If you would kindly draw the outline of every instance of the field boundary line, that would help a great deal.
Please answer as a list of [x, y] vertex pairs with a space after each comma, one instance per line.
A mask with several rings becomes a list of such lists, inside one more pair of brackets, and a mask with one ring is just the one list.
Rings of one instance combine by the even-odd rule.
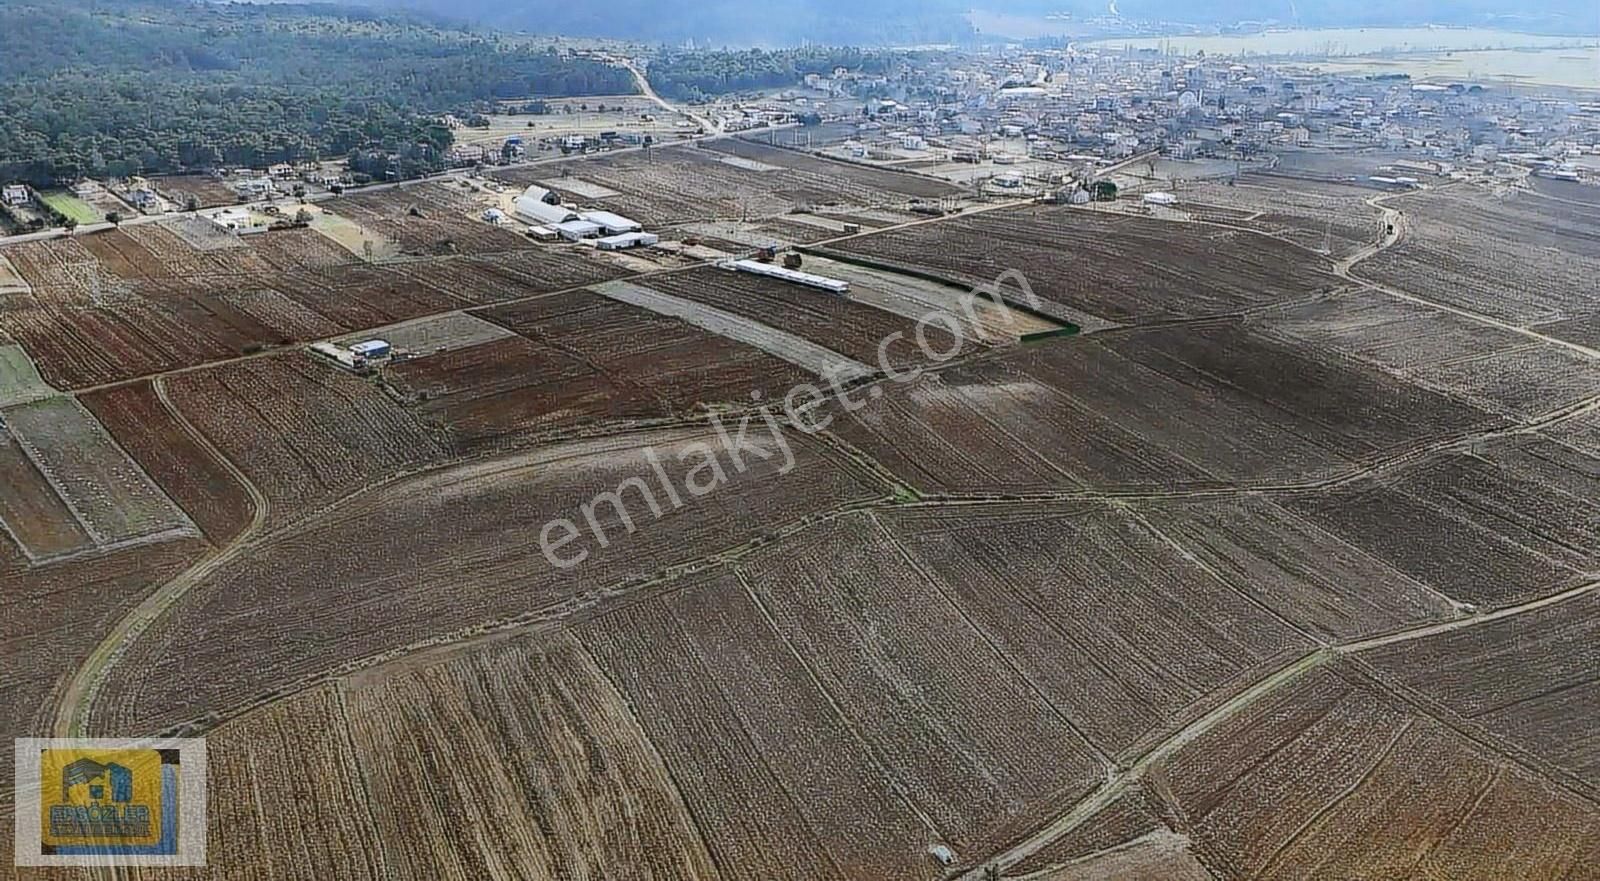
[[784, 644], [851, 736], [860, 744], [882, 776], [885, 783], [898, 795], [908, 808], [929, 831], [943, 841], [944, 835], [932, 818], [916, 803], [897, 776], [893, 775], [877, 749], [865, 738], [843, 710], [834, 694], [830, 691], [787, 634], [782, 631], [765, 603], [761, 601], [743, 570], [736, 565], [730, 567], [731, 573], [745, 591], [773, 634]]
[[[1364, 278], [1354, 273], [1354, 266], [1404, 240], [1409, 219], [1403, 210], [1384, 204], [1388, 200], [1401, 198], [1411, 193], [1377, 195], [1366, 200], [1366, 204], [1384, 211], [1384, 222], [1393, 226], [1393, 234], [1386, 233], [1379, 243], [1353, 255], [1335, 265], [1335, 272], [1342, 278], [1399, 299], [1523, 336], [1543, 343], [1568, 349], [1592, 359], [1600, 360], [1600, 350], [1542, 334], [1529, 328], [1523, 327], [1466, 309], [1434, 301], [1379, 282]], [[1449, 184], [1434, 191], [1449, 188]]]
[[[567, 637], [575, 657], [609, 693], [600, 699], [613, 702], [620, 718], [630, 728], [628, 735], [636, 738], [643, 752], [660, 768], [665, 782], [671, 789], [670, 795], [694, 834], [695, 840], [715, 874], [704, 881], [729, 881], [729, 873], [723, 857], [712, 845], [706, 822], [686, 795], [679, 773], [662, 753], [660, 745], [650, 735], [635, 708], [621, 688], [598, 660], [588, 642], [576, 634], [568, 633]], [[341, 691], [347, 687], [347, 679], [336, 680]]]
[[[268, 706], [333, 681], [355, 677], [381, 666], [427, 654], [444, 654], [466, 650], [476, 644], [511, 639], [530, 634], [555, 632], [624, 609], [643, 592], [658, 588], [663, 595], [685, 588], [684, 580], [719, 567], [731, 567], [747, 556], [767, 546], [805, 532], [844, 516], [894, 503], [889, 496], [843, 502], [832, 508], [804, 514], [764, 536], [641, 576], [624, 577], [583, 593], [509, 616], [459, 627], [452, 631], [346, 661], [237, 702], [226, 708], [171, 724], [166, 732], [187, 730], [203, 722], [209, 730], [261, 711]], [[275, 539], [306, 526], [303, 519], [259, 537], [254, 543]], [[392, 477], [345, 497], [344, 502], [380, 486], [424, 472], [418, 471]]]
[[1061, 814], [1033, 835], [957, 877], [957, 881], [983, 881], [983, 868], [993, 864], [1003, 870], [1033, 855], [1093, 817], [1123, 794], [1129, 787], [1158, 764], [1182, 748], [1235, 716], [1261, 699], [1331, 661], [1336, 656], [1328, 648], [1319, 648], [1300, 657], [1290, 664], [1268, 675], [1229, 700], [1175, 732], [1143, 755], [1124, 771], [1113, 775], [1105, 784]]
[[1543, 757], [1516, 740], [1502, 735], [1470, 718], [1463, 716], [1438, 699], [1402, 682], [1394, 680], [1366, 659], [1356, 655], [1344, 669], [1347, 677], [1359, 677], [1367, 688], [1374, 690], [1405, 706], [1414, 714], [1425, 717], [1503, 764], [1515, 765], [1524, 772], [1594, 807], [1600, 807], [1600, 795], [1593, 783], [1571, 770]]
[[[1493, 612], [1417, 627], [1384, 636], [1337, 644], [1313, 651], [1273, 673], [1220, 706], [1176, 732], [1142, 756], [1127, 771], [1117, 775], [1089, 796], [1072, 806], [1028, 838], [982, 864], [997, 865], [1003, 870], [1034, 854], [1092, 818], [1149, 770], [1204, 734], [1266, 696], [1299, 680], [1303, 675], [1340, 657], [1357, 655], [1376, 648], [1489, 624], [1561, 604], [1600, 590], [1600, 581], [1593, 581], [1553, 594]], [[957, 881], [982, 881], [982, 865], [957, 877]], [[1501, 755], [1506, 755], [1503, 749], [1487, 743], [1481, 735], [1469, 737], [1472, 742]], [[1509, 757], [1543, 777], [1550, 776], [1538, 766], [1528, 766], [1523, 761]], [[1417, 706], [1417, 710], [1434, 719], [1434, 714]], [[1445, 723], [1447, 727], [1460, 732], [1459, 726]], [[1415, 701], [1405, 700], [1408, 705], [1415, 707]]]
[[[1564, 406], [1523, 423], [1503, 422], [1504, 427], [1469, 430], [1363, 460], [1345, 460], [1350, 467], [1326, 477], [1294, 483], [1190, 482], [1186, 488], [1168, 489], [1143, 488], [1136, 485], [1118, 485], [1039, 492], [1016, 492], [959, 494], [918, 492], [919, 499], [908, 506], [972, 506], [1060, 502], [1137, 502], [1232, 497], [1241, 495], [1284, 496], [1318, 493], [1377, 478], [1392, 470], [1419, 467], [1437, 455], [1466, 452], [1473, 444], [1526, 435], [1536, 435], [1553, 426], [1600, 411], [1600, 396]], [[1579, 449], [1545, 434], [1541, 436], [1571, 449]]]
[[[45, 465], [38, 455], [38, 448], [32, 440], [19, 433], [13, 423], [8, 421], [5, 425], [5, 429], [24, 458], [55, 493], [64, 506], [92, 543], [91, 550], [103, 548], [108, 544], [107, 537], [89, 521], [55, 473]], [[87, 414], [86, 408], [70, 395], [72, 406]], [[24, 546], [18, 542], [19, 548]]]
[[1183, 542], [1152, 522], [1142, 513], [1133, 509], [1125, 503], [1113, 501], [1110, 505], [1154, 536], [1157, 541], [1173, 550], [1220, 586], [1256, 607], [1304, 639], [1313, 647], [1325, 647], [1330, 643], [1273, 608], [1260, 598], [1241, 589], [1208, 562], [1188, 548]]
[[[717, 697], [728, 710], [733, 723], [749, 748], [751, 754], [766, 772], [810, 839], [818, 844], [827, 863], [842, 877], [845, 872], [838, 856], [814, 826], [812, 818], [781, 775], [751, 724], [739, 710], [737, 702], [718, 678], [713, 675], [713, 669], [700, 642], [682, 622], [682, 616], [675, 610], [667, 609], [667, 616], [676, 630], [678, 639], [689, 654], [695, 665], [704, 670]], [[743, 579], [737, 575], [737, 567], [730, 566], [728, 570], [737, 577], [741, 587], [748, 588]], [[803, 669], [810, 675], [810, 668], [796, 655]], [[764, 619], [767, 613], [756, 600], [757, 607]], [[782, 632], [774, 630], [776, 636], [787, 641]], [[769, 619], [768, 626], [773, 626]]]
[[185, 416], [168, 395], [163, 378], [152, 379], [152, 388], [165, 409], [193, 440], [225, 469], [251, 497], [254, 510], [251, 522], [225, 545], [197, 561], [184, 571], [153, 590], [131, 611], [122, 617], [73, 674], [59, 702], [54, 727], [58, 736], [79, 736], [87, 730], [93, 703], [110, 669], [147, 628], [174, 606], [193, 586], [244, 551], [266, 524], [271, 505], [264, 493]]
[[1462, 812], [1450, 825], [1448, 829], [1434, 841], [1418, 857], [1411, 867], [1412, 874], [1416, 874], [1417, 868], [1425, 864], [1439, 847], [1452, 838], [1476, 814], [1491, 792], [1500, 784], [1507, 772], [1506, 765], [1497, 765], [1482, 788], [1474, 797], [1466, 811]]
[[[353, 328], [320, 338], [309, 338], [284, 345], [269, 346], [257, 352], [175, 367], [171, 369], [84, 386], [67, 388], [62, 393], [74, 396], [108, 390], [144, 381], [218, 368], [253, 360], [277, 356], [296, 351], [304, 352], [316, 343], [334, 343], [340, 339], [366, 335], [403, 322], [416, 322], [456, 315], [466, 315], [484, 320], [491, 320], [482, 315], [471, 314], [530, 302], [540, 299], [589, 290], [606, 280], [597, 280], [550, 291], [541, 291], [490, 303], [474, 304], [417, 315], [378, 325]], [[629, 281], [686, 272], [707, 266], [699, 262], [691, 264], [630, 273], [612, 281]], [[504, 251], [478, 255], [451, 255], [427, 259], [434, 261], [446, 261], [473, 257], [494, 257], [509, 253]]]
[[1272, 877], [1271, 871], [1304, 835], [1309, 832], [1331, 813], [1368, 783], [1416, 723], [1416, 718], [1407, 718], [1387, 744], [1377, 755], [1366, 769], [1352, 782], [1314, 812], [1286, 839], [1277, 846], [1257, 872], [1257, 877]]
[[1568, 589], [1517, 605], [1506, 607], [1496, 611], [1436, 623], [1394, 633], [1337, 645], [1333, 648], [1339, 655], [1354, 655], [1390, 645], [1484, 625], [1564, 603], [1596, 591], [1600, 589], [1600, 581], [1591, 581]]
[[766, 353], [824, 378], [834, 371], [847, 383], [873, 376], [879, 371], [868, 365], [779, 327], [743, 317], [719, 308], [655, 290], [625, 279], [593, 285], [590, 290], [598, 296], [658, 315], [678, 320], [711, 334]]
[[966, 607], [948, 592], [942, 579], [935, 577], [912, 554], [892, 531], [886, 528], [873, 511], [868, 513], [872, 526], [888, 543], [900, 558], [941, 597], [963, 621], [1029, 689], [1041, 701], [1047, 706], [1103, 765], [1109, 777], [1119, 764], [1080, 729], [1076, 721], [1055, 702], [1020, 666], [1010, 653], [1002, 649], [992, 634], [974, 620]]
[[[356, 740], [349, 713], [348, 696], [341, 683], [329, 683], [330, 697], [340, 725], [339, 735], [350, 756], [359, 762], [362, 751]], [[361, 810], [371, 830], [381, 829], [374, 812], [375, 801], [370, 776], [370, 764], [359, 763], [357, 777], [362, 795]], [[384, 874], [392, 874], [385, 840], [381, 835], [376, 837], [370, 857], [379, 864], [368, 868], [377, 876]]]
[[[1059, 876], [1061, 870], [1083, 865], [1116, 855], [1157, 842], [1182, 842], [1186, 848], [1191, 838], [1186, 834], [1170, 828], [1163, 823], [1164, 828], [1155, 829], [1128, 840], [1074, 857], [1063, 862], [1021, 875], [1006, 875], [1004, 881], [1046, 881]], [[1202, 863], [1211, 878], [1216, 878]]]

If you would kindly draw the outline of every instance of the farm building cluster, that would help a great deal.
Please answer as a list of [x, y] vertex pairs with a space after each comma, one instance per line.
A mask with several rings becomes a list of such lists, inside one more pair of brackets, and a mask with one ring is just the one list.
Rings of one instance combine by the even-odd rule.
[[579, 211], [563, 204], [559, 195], [549, 189], [531, 184], [514, 201], [515, 217], [531, 225], [529, 234], [537, 238], [552, 240], [557, 238], [573, 242], [592, 240], [595, 246], [603, 250], [619, 250], [658, 244], [659, 236], [644, 231], [640, 223], [612, 212], [601, 210]]

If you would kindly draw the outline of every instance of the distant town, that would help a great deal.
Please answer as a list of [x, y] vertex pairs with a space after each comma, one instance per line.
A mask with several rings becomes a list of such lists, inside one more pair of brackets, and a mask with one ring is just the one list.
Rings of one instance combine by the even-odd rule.
[[[1600, 99], [1583, 93], [1492, 82], [1416, 81], [1405, 75], [1327, 73], [1307, 64], [1268, 65], [1220, 57], [1173, 57], [1153, 50], [1070, 48], [904, 56], [891, 70], [869, 73], [844, 67], [806, 75], [788, 87], [725, 96], [693, 105], [674, 105], [653, 94], [583, 99], [508, 99], [483, 112], [444, 115], [436, 121], [451, 132], [451, 145], [429, 163], [407, 168], [400, 154], [369, 150], [330, 161], [283, 162], [260, 168], [221, 167], [193, 174], [85, 179], [44, 191], [19, 181], [3, 185], [5, 233], [38, 234], [115, 225], [139, 218], [200, 210], [226, 228], [245, 232], [293, 222], [292, 201], [311, 202], [350, 189], [440, 173], [469, 177], [479, 170], [734, 134], [852, 162], [903, 168], [957, 182], [978, 198], [1025, 196], [1070, 201], [1110, 198], [1117, 192], [1150, 196], [1152, 205], [1172, 202], [1185, 179], [1222, 179], [1305, 155], [1325, 178], [1383, 188], [1408, 188], [1427, 178], [1486, 178], [1513, 183], [1529, 174], [1576, 182], [1600, 179]], [[647, 60], [597, 50], [582, 54], [635, 72], [642, 91], [648, 89]], [[513, 212], [485, 214], [488, 222], [539, 221]], [[1383, 161], [1340, 162], [1339, 156], [1391, 154]], [[259, 203], [270, 211], [241, 213], [230, 206]]]

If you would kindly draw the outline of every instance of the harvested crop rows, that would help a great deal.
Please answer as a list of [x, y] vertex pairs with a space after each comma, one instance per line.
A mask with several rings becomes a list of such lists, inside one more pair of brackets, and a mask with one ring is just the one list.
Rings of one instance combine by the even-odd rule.
[[1264, 498], [1246, 496], [1238, 498], [1174, 500], [1133, 503], [1131, 508], [1175, 545], [1276, 617], [1323, 641], [1347, 640], [1451, 618], [1456, 612], [1446, 598], [1377, 557], [1358, 551], [1339, 535], [1320, 528]]
[[234, 204], [239, 201], [239, 196], [220, 179], [207, 175], [181, 175], [153, 179], [153, 184], [163, 197], [183, 208], [190, 207], [204, 209]]
[[720, 139], [705, 143], [706, 149], [809, 175], [831, 180], [841, 180], [860, 187], [895, 193], [914, 198], [935, 200], [961, 192], [958, 187], [933, 177], [906, 173], [888, 169], [835, 161], [746, 139]]
[[373, 385], [299, 353], [289, 353], [215, 369], [184, 374], [169, 381], [169, 394], [180, 411], [267, 495], [271, 503], [273, 524], [291, 521], [336, 498], [404, 470], [442, 458], [446, 453], [439, 441]]
[[1497, 417], [1378, 370], [1311, 355], [1232, 323], [1096, 335], [1076, 345], [1033, 347], [886, 389], [884, 396], [839, 417], [832, 429], [913, 485], [926, 491], [971, 494], [1074, 488], [1128, 489], [1315, 480], [1352, 472], [1365, 460], [1503, 424]]
[[867, 515], [850, 515], [759, 554], [733, 572], [704, 579], [670, 595], [603, 616], [581, 628], [581, 637], [631, 702], [701, 822], [711, 849], [741, 877], [891, 879], [924, 877], [927, 843], [941, 840], [959, 853], [976, 850], [1047, 797], [1082, 793], [1103, 773], [1101, 763], [1077, 734], [963, 618], [961, 610], [902, 564], [892, 543]]
[[[849, 297], [667, 258], [536, 243], [475, 219], [491, 197], [451, 182], [378, 189], [325, 204], [410, 253], [355, 254], [312, 228], [221, 238], [196, 217], [4, 247], [20, 279], [0, 296], [0, 502], [0, 727], [21, 736], [88, 721], [86, 734], [205, 733], [212, 749], [211, 869], [218, 878], [648, 878], [927, 881], [932, 878], [1108, 879], [1587, 878], [1599, 863], [1600, 681], [1600, 435], [1593, 359], [1444, 306], [1510, 317], [1543, 333], [1587, 335], [1598, 313], [1564, 268], [1536, 284], [1546, 261], [1600, 261], [1588, 207], [1524, 191], [1500, 200], [1458, 184], [1386, 200], [1407, 216], [1353, 271], [1330, 262], [1370, 243], [1377, 215], [1354, 188], [1271, 177], [1186, 191], [1200, 214], [1260, 232], [1061, 207], [998, 208], [847, 238], [804, 268], [857, 283]], [[841, 219], [786, 211], [830, 202], [892, 224], [913, 199], [944, 198], [944, 184], [745, 142], [636, 151], [515, 170], [654, 225], [750, 215], [741, 225], [794, 239], [844, 232]], [[1050, 312], [1093, 331], [1059, 338], [1038, 314], [995, 348], [932, 327], [922, 334], [950, 363], [918, 350], [917, 314], [956, 303], [952, 286], [1015, 267], [1028, 274]], [[858, 376], [813, 412], [832, 421], [820, 435], [779, 426], [776, 403], [841, 363]], [[286, 345], [378, 337], [396, 353], [357, 372]], [[1448, 255], [1492, 224], [1518, 226], [1483, 254]], [[893, 367], [928, 367], [910, 381], [868, 376], [882, 346]], [[1441, 306], [1343, 279], [1369, 272]], [[916, 269], [912, 284], [872, 263]]]
[[[114, 669], [106, 688], [105, 724], [145, 729], [239, 708], [285, 687], [360, 659], [517, 617], [557, 621], [598, 601], [620, 584], [748, 541], [764, 531], [848, 503], [880, 498], [886, 491], [863, 473], [802, 436], [791, 439], [786, 453], [759, 424], [748, 436], [738, 464], [726, 453], [718, 458], [731, 487], [691, 500], [684, 475], [702, 461], [703, 447], [721, 443], [713, 431], [679, 431], [544, 447], [537, 452], [432, 470], [381, 484], [382, 473], [363, 478], [370, 490], [318, 511], [275, 494], [274, 511], [299, 505], [299, 520], [207, 578], [159, 623], [159, 635], [138, 642]], [[560, 553], [585, 563], [579, 568], [558, 568], [541, 551], [541, 527], [557, 517], [588, 527], [587, 503], [596, 525]], [[617, 488], [627, 479], [655, 479], [651, 457], [671, 476], [679, 496], [675, 505], [659, 486]], [[230, 639], [221, 642], [204, 636], [217, 621], [230, 621]], [[596, 501], [597, 493], [617, 491], [622, 508]], [[253, 475], [262, 458], [242, 455], [240, 465]], [[350, 428], [356, 437], [376, 438], [382, 428]], [[662, 512], [658, 520], [642, 495], [647, 492]], [[170, 654], [169, 645], [185, 645], [182, 655]]]
[[1458, 601], [1488, 607], [1510, 605], [1578, 583], [1600, 563], [1600, 477], [1595, 476], [1592, 458], [1545, 440], [1511, 442], [1480, 456], [1447, 455], [1380, 482], [1362, 482], [1316, 494], [1285, 499], [1284, 506], [1400, 571]]
[[[181, 571], [208, 549], [205, 543], [197, 538], [142, 545], [98, 555], [88, 555], [41, 567], [32, 567], [12, 543], [0, 532], [0, 644], [5, 646], [6, 663], [0, 666], [0, 690], [7, 698], [0, 702], [0, 730], [11, 736], [37, 736], [49, 733], [52, 695], [120, 616], [139, 603], [152, 588]], [[0, 764], [0, 793], [8, 792], [13, 768], [10, 762]]]
[[[629, 708], [573, 639], [559, 636], [547, 641], [526, 640], [415, 670], [400, 666], [380, 677], [361, 677], [346, 686], [356, 759], [379, 810], [374, 811], [389, 877], [508, 881], [521, 878], [643, 877], [713, 879], [719, 875], [662, 761], [631, 716]], [[419, 788], [416, 768], [441, 767], [447, 776]], [[479, 830], [480, 839], [450, 832], [468, 827]], [[494, 847], [480, 846], [484, 839], [501, 843]]]
[[92, 547], [95, 541], [9, 431], [0, 429], [0, 477], [6, 490], [0, 497], [0, 525], [30, 558], [47, 559]]
[[484, 257], [447, 258], [413, 261], [393, 265], [393, 270], [431, 286], [464, 303], [475, 305], [486, 305], [584, 286], [621, 277], [630, 273], [597, 257], [590, 251], [559, 247], [542, 247]]
[[735, 576], [724, 574], [701, 580], [683, 590], [602, 616], [579, 630], [581, 638], [628, 701], [672, 774], [727, 878], [884, 880], [920, 878], [920, 849], [931, 834], [799, 659], [789, 652]]
[[344, 196], [322, 204], [324, 208], [398, 244], [404, 253], [422, 255], [474, 254], [498, 253], [532, 247], [532, 243], [516, 234], [481, 221], [476, 217], [487, 207], [465, 193], [442, 184], [430, 182]]
[[1054, 841], [1034, 855], [1012, 867], [1011, 875], [1027, 875], [1081, 860], [1153, 834], [1171, 831], [1159, 813], [1157, 797], [1135, 786], [1097, 814], [1093, 821]]
[[119, 448], [98, 421], [71, 397], [53, 397], [5, 410], [3, 420], [9, 435], [45, 477], [97, 545], [106, 545], [190, 529], [190, 522], [152, 480]]
[[1505, 740], [1515, 748], [1532, 753], [1583, 782], [1593, 792], [1600, 787], [1600, 748], [1593, 735], [1600, 722], [1600, 611], [1600, 597], [1593, 593], [1513, 619], [1376, 649], [1361, 656], [1385, 679], [1429, 700], [1447, 712]]
[[1512, 418], [1529, 419], [1600, 396], [1600, 361], [1555, 346], [1537, 344], [1446, 364], [1423, 367], [1408, 372], [1407, 376], [1421, 383], [1457, 396], [1487, 411], [1503, 413]]
[[[870, 366], [904, 367], [929, 361], [918, 344], [918, 325], [910, 320], [842, 296], [777, 280], [710, 267], [677, 274], [649, 278], [643, 283], [646, 287], [716, 308], [788, 332]], [[978, 344], [959, 340], [934, 322], [920, 328], [930, 353], [954, 357]], [[880, 347], [888, 365], [880, 364]]]
[[[1179, 210], [1203, 219], [1244, 226], [1270, 235], [1282, 237], [1313, 250], [1341, 258], [1380, 238], [1383, 212], [1364, 203], [1375, 194], [1371, 189], [1272, 176], [1247, 176], [1235, 185], [1204, 182], [1185, 185]], [[1211, 214], [1212, 205], [1225, 209], [1215, 216]]]
[[[79, 387], [237, 355], [248, 346], [276, 340], [271, 330], [250, 317], [217, 303], [201, 303], [199, 293], [175, 282], [123, 279], [114, 274], [115, 265], [104, 264], [77, 239], [25, 244], [12, 248], [10, 255], [34, 286], [31, 294], [0, 313], [0, 325], [30, 352], [51, 384], [64, 388]], [[86, 241], [120, 233], [103, 233], [81, 238]]]
[[[379, 879], [393, 876], [383, 866], [384, 842], [371, 835], [372, 821], [382, 810], [371, 804], [366, 779], [372, 765], [392, 762], [394, 757], [363, 757], [351, 743], [339, 694], [331, 687], [306, 691], [213, 732], [208, 739], [208, 818], [212, 841], [224, 840], [236, 845], [211, 849], [207, 860], [229, 877]], [[156, 869], [147, 881], [158, 881], [172, 871]]]
[[1260, 413], [1271, 413], [1276, 422], [1287, 416], [1295, 432], [1350, 457], [1387, 451], [1425, 439], [1496, 426], [1501, 420], [1428, 389], [1383, 373], [1317, 357], [1252, 333], [1238, 324], [1222, 324], [1204, 328], [1176, 328], [1119, 336], [1104, 344], [1123, 356], [1173, 377], [1235, 390]]
[[909, 566], [870, 514], [839, 519], [760, 556], [740, 569], [785, 640], [802, 656], [819, 682], [947, 842], [963, 853], [1047, 798], [1085, 792], [1105, 774], [1102, 761], [1059, 708], [994, 643], [994, 636], [969, 622], [966, 610]]
[[124, 230], [13, 246], [7, 252], [32, 284], [32, 290], [0, 311], [0, 328], [24, 346], [48, 381], [60, 388], [83, 388], [236, 357], [264, 348], [457, 308], [462, 301], [395, 271], [358, 265], [306, 245], [317, 235], [303, 229], [255, 235], [249, 247], [202, 252], [153, 223]]
[[990, 363], [952, 368], [910, 383], [889, 387], [881, 399], [865, 403], [856, 413], [845, 412], [843, 405], [832, 408], [830, 429], [875, 459], [907, 483], [926, 492], [951, 493], [1039, 492], [1054, 489], [1078, 489], [1090, 485], [1150, 485], [1208, 480], [1207, 473], [1087, 409], [1077, 406], [1067, 395], [1004, 363]]
[[506, 337], [390, 365], [384, 372], [385, 380], [424, 422], [447, 430], [462, 450], [477, 450], [515, 446], [555, 432], [686, 417], [719, 405], [750, 406], [752, 391], [778, 401], [790, 387], [813, 377], [801, 368], [749, 346], [701, 330], [693, 325], [586, 291], [569, 291], [473, 313], [508, 330]]
[[1389, 203], [1407, 214], [1403, 241], [1360, 264], [1357, 273], [1429, 299], [1523, 326], [1592, 315], [1599, 311], [1592, 298], [1593, 280], [1600, 271], [1600, 207], [1588, 208], [1522, 193], [1500, 198], [1467, 189], [1413, 193]]
[[212, 542], [221, 545], [244, 528], [252, 516], [250, 499], [223, 466], [207, 453], [162, 404], [150, 383], [138, 383], [84, 396], [79, 400], [90, 409], [124, 450], [182, 507]]
[[687, 413], [707, 404], [744, 403], [757, 390], [768, 400], [779, 399], [790, 387], [810, 377], [798, 367], [751, 347], [705, 332], [689, 324], [584, 291], [553, 295], [480, 314], [531, 339], [570, 350], [605, 374], [648, 387], [672, 413]]
[[[851, 207], [902, 206], [914, 199], [955, 194], [955, 188], [932, 179], [826, 161], [784, 151], [781, 159], [792, 166], [754, 172], [722, 161], [710, 150], [685, 147], [674, 147], [563, 162], [574, 175], [616, 191], [618, 195], [595, 200], [569, 190], [564, 195], [580, 204], [595, 204], [623, 214], [650, 226], [674, 225], [688, 221], [721, 218], [779, 217], [796, 208], [830, 206]], [[526, 169], [495, 172], [495, 177], [514, 185], [550, 184], [560, 191], [561, 182], [548, 165]], [[729, 149], [766, 151], [774, 148], [743, 144]]]
[[1371, 288], [1355, 290], [1251, 317], [1247, 325], [1299, 345], [1319, 348], [1365, 361], [1396, 373], [1528, 347], [1528, 338], [1451, 313], [1403, 301]]
[[958, 508], [906, 512], [886, 519], [921, 568], [938, 578], [969, 618], [1051, 704], [1106, 755], [1123, 757], [1142, 741], [1179, 726], [1202, 704], [1224, 697], [1287, 655], [1303, 651], [1308, 641], [1229, 584], [1215, 579], [1160, 533], [1122, 511], [1096, 506], [1016, 506], [969, 511]]
[[1600, 811], [1521, 769], [1509, 766], [1435, 721], [1334, 671], [1320, 670], [1193, 741], [1156, 774], [1203, 862], [1222, 876], [1279, 879], [1378, 877], [1564, 878], [1595, 864], [1600, 848], [1592, 837], [1577, 831], [1600, 822]]
[[449, 434], [455, 448], [465, 451], [491, 450], [521, 444], [555, 432], [606, 422], [638, 422], [666, 416], [664, 405], [646, 389], [608, 376], [572, 354], [520, 336], [513, 337], [390, 365], [384, 371], [384, 380], [419, 421]]
[[1231, 313], [1258, 306], [1300, 299], [1342, 285], [1325, 264], [1300, 248], [1265, 236], [1075, 209], [1032, 207], [992, 211], [856, 237], [832, 244], [822, 253], [859, 255], [894, 266], [941, 273], [958, 282], [973, 285], [990, 284], [1005, 271], [1021, 271], [1040, 300], [1116, 322], [1147, 322]]

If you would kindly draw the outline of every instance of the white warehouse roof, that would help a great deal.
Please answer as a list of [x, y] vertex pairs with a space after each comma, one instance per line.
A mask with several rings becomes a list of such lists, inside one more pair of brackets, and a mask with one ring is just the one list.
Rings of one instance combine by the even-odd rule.
[[789, 269], [784, 267], [743, 258], [724, 265], [738, 271], [776, 278], [795, 283], [840, 294], [848, 292], [850, 287], [848, 282]]
[[598, 239], [597, 244], [603, 250], [616, 250], [634, 247], [647, 246], [652, 246], [659, 243], [659, 237], [654, 234], [642, 232], [632, 232]]
[[582, 219], [597, 224], [612, 234], [619, 234], [638, 231], [642, 230], [642, 225], [630, 219], [608, 211], [591, 211], [582, 213]]
[[577, 219], [577, 213], [563, 206], [547, 204], [539, 199], [523, 195], [514, 199], [514, 210], [518, 216], [536, 224], [558, 224]]
[[554, 227], [562, 236], [570, 239], [585, 238], [599, 235], [604, 229], [598, 224], [583, 220], [574, 220], [558, 224]]

